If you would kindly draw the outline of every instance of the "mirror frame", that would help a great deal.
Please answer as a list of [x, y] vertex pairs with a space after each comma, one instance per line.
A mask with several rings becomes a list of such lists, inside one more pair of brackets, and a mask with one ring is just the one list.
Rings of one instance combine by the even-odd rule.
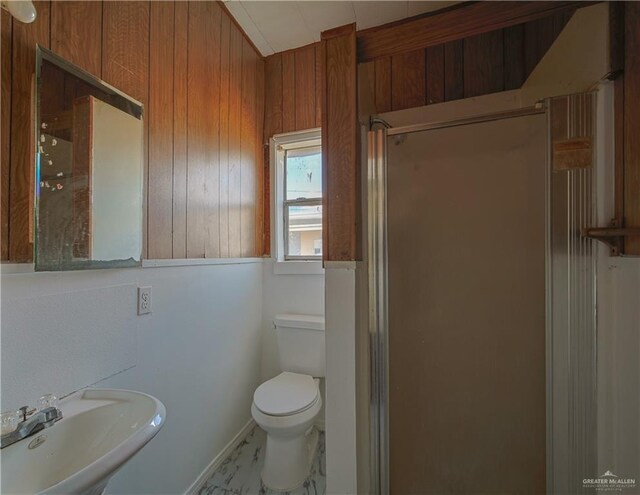
[[[121, 104], [120, 109], [141, 121], [144, 129], [144, 105], [135, 99], [60, 56], [48, 49], [36, 44], [35, 96], [34, 129], [34, 143], [35, 179], [33, 191], [34, 197], [32, 206], [34, 210], [33, 220], [34, 224], [33, 249], [34, 271], [64, 271], [138, 267], [142, 266], [143, 252], [142, 247], [139, 260], [130, 259], [112, 260], [81, 260], [68, 263], [61, 262], [57, 264], [39, 263], [37, 253], [39, 232], [39, 197], [38, 190], [41, 176], [40, 155], [38, 147], [40, 128], [40, 98], [42, 82], [42, 66], [44, 61], [50, 62], [67, 72], [102, 91], [117, 98]], [[142, 207], [140, 211], [140, 235], [144, 247], [144, 150], [141, 159], [141, 186], [139, 192], [142, 198]], [[142, 135], [143, 151], [146, 144], [143, 129]]]

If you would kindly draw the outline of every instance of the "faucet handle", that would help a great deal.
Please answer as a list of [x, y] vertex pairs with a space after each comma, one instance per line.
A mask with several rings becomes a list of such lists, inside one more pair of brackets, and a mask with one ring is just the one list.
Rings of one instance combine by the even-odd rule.
[[31, 408], [28, 406], [23, 406], [18, 410], [21, 416], [22, 420], [22, 421], [26, 421], [27, 418], [36, 412], [36, 408]]
[[8, 411], [0, 413], [0, 426], [1, 434], [4, 435], [8, 434], [16, 430], [18, 426], [22, 419], [21, 411], [15, 410]]
[[58, 397], [53, 394], [46, 394], [38, 399], [37, 408], [38, 410], [42, 410], [51, 407], [58, 407], [58, 401], [59, 403]]

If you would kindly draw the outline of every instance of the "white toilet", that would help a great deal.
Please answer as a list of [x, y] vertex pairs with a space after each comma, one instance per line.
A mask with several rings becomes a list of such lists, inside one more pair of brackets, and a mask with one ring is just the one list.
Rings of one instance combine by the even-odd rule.
[[252, 407], [252, 415], [256, 422], [267, 434], [267, 441], [264, 467], [262, 473], [262, 481], [268, 488], [280, 491], [292, 490], [302, 484], [309, 474], [318, 440], [318, 431], [312, 426], [322, 406], [322, 400], [319, 388], [319, 378], [325, 376], [325, 338], [323, 317], [303, 315], [278, 315], [274, 321], [277, 337], [281, 374], [259, 386], [255, 391]]

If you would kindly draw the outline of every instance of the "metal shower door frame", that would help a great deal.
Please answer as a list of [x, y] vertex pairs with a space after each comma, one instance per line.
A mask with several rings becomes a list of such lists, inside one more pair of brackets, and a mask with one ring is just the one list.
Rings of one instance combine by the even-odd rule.
[[[367, 218], [368, 324], [370, 355], [370, 401], [369, 406], [370, 428], [370, 490], [371, 494], [386, 495], [390, 494], [389, 471], [389, 391], [388, 316], [388, 261], [387, 216], [387, 138], [394, 135], [463, 126], [517, 117], [547, 113], [547, 104], [540, 102], [533, 106], [446, 121], [426, 123], [393, 128], [381, 119], [375, 119], [372, 124], [383, 124], [384, 128], [377, 130], [368, 130], [367, 137]], [[551, 402], [550, 397], [552, 347], [549, 333], [551, 329], [548, 324], [545, 333], [546, 348], [547, 414], [546, 447], [547, 451], [547, 483], [549, 493], [553, 482], [553, 463], [550, 454], [553, 450]], [[549, 195], [549, 163], [546, 164], [545, 195]], [[548, 232], [549, 212], [546, 211], [546, 227]]]
[[386, 149], [387, 129], [368, 131], [367, 184], [367, 251], [369, 287], [368, 314], [369, 312], [370, 376], [370, 473], [371, 493], [385, 495], [389, 493], [389, 437], [388, 414], [388, 319], [387, 268], [388, 264], [387, 251], [387, 196], [387, 154]]

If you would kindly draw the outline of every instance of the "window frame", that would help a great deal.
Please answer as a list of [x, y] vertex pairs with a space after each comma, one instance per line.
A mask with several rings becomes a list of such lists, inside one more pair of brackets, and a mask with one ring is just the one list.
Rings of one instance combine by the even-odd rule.
[[289, 255], [288, 250], [288, 243], [286, 239], [288, 232], [288, 206], [295, 205], [301, 205], [314, 206], [323, 204], [323, 197], [286, 200], [286, 167], [285, 163], [286, 151], [315, 146], [321, 146], [321, 128], [274, 135], [270, 140], [271, 196], [272, 200], [271, 205], [271, 252], [276, 261], [291, 264], [296, 262], [309, 263], [318, 263], [322, 261], [322, 255], [308, 256]]

